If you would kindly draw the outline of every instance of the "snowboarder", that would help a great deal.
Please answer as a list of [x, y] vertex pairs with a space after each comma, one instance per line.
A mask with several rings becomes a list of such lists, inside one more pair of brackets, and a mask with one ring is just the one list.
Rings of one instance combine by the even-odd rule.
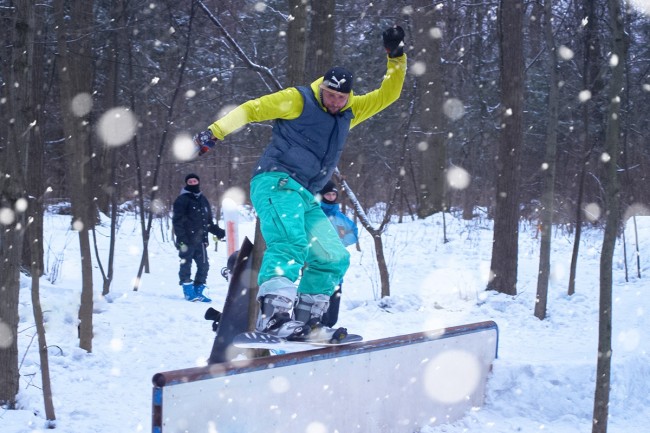
[[[185, 299], [189, 301], [211, 302], [211, 299], [204, 295], [209, 267], [207, 252], [208, 240], [208, 233], [211, 233], [221, 240], [225, 237], [225, 231], [219, 227], [218, 223], [214, 223], [211, 208], [207, 198], [200, 192], [200, 179], [198, 175], [191, 173], [185, 177], [185, 185], [180, 194], [173, 203], [173, 214], [172, 221], [176, 240], [175, 244], [180, 256], [179, 283], [182, 287]], [[192, 261], [196, 263], [197, 270], [193, 281], [191, 278], [191, 271]]]
[[[403, 49], [404, 30], [397, 25], [384, 30], [382, 37], [387, 54], [387, 71], [379, 88], [367, 94], [355, 95], [352, 91], [354, 80], [352, 72], [342, 67], [334, 67], [308, 86], [292, 87], [245, 102], [193, 137], [201, 155], [215, 147], [216, 143], [248, 123], [275, 120], [271, 140], [254, 169], [250, 186], [251, 199], [260, 220], [260, 228], [267, 245], [258, 276], [260, 311], [256, 327], [258, 331], [289, 338], [303, 338], [314, 328], [318, 328], [323, 314], [327, 311], [330, 297], [349, 266], [349, 255], [314, 196], [330, 178], [337, 165], [350, 129], [386, 108], [399, 98], [406, 73], [407, 59]], [[303, 269], [299, 286], [294, 285]]]

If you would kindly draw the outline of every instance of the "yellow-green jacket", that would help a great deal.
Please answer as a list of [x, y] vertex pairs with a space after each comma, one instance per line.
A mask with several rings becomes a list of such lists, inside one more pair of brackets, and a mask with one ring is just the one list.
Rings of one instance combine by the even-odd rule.
[[[292, 87], [245, 102], [208, 127], [215, 137], [220, 140], [248, 123], [276, 120], [272, 140], [257, 164], [253, 175], [269, 171], [282, 171], [288, 174], [313, 193], [320, 190], [330, 177], [338, 162], [348, 131], [387, 107], [399, 98], [405, 78], [407, 59], [404, 55], [396, 58], [388, 58], [387, 71], [379, 88], [366, 94], [356, 95], [351, 91], [347, 104], [337, 115], [330, 115], [322, 105], [319, 85], [324, 81], [322, 77], [311, 83], [310, 87]], [[330, 133], [341, 128], [345, 129], [345, 133]]]

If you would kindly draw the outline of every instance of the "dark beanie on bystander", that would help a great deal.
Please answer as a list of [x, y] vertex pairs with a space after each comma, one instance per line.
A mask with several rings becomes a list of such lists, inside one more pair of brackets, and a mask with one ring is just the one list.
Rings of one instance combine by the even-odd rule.
[[322, 200], [323, 202], [329, 204], [333, 204], [337, 201], [336, 200], [332, 201], [328, 200], [324, 197], [325, 195], [326, 194], [332, 192], [336, 193], [338, 199], [338, 190], [334, 182], [330, 181], [328, 181], [324, 187], [319, 191], [320, 196], [321, 194]]
[[199, 176], [193, 173], [186, 174], [185, 181], [186, 184], [188, 180], [192, 178], [197, 179], [200, 183], [200, 179]]

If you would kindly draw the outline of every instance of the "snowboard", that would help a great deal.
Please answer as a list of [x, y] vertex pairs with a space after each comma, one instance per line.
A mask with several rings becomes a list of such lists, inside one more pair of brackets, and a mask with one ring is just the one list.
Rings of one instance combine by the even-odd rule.
[[216, 333], [208, 363], [211, 364], [229, 361], [241, 354], [248, 356], [251, 354], [241, 350], [233, 350], [232, 341], [235, 336], [249, 329], [248, 316], [249, 306], [255, 294], [251, 287], [251, 275], [253, 271], [253, 243], [246, 237], [240, 248], [229, 282], [229, 286], [222, 312], [209, 308], [204, 317], [208, 320], [213, 320], [213, 329]]
[[319, 349], [325, 347], [341, 346], [362, 341], [363, 336], [355, 334], [348, 334], [342, 339], [336, 341], [312, 339], [296, 340], [289, 340], [277, 336], [256, 331], [240, 333], [233, 338], [233, 345], [240, 348], [253, 348], [286, 351], [298, 351]]

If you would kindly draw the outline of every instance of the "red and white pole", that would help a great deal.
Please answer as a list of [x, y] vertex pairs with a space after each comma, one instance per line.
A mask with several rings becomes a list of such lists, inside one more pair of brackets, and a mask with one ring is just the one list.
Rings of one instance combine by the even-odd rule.
[[228, 257], [239, 249], [238, 229], [239, 217], [238, 207], [234, 200], [226, 197], [223, 201], [222, 206], [225, 224], [227, 251], [227, 255]]

